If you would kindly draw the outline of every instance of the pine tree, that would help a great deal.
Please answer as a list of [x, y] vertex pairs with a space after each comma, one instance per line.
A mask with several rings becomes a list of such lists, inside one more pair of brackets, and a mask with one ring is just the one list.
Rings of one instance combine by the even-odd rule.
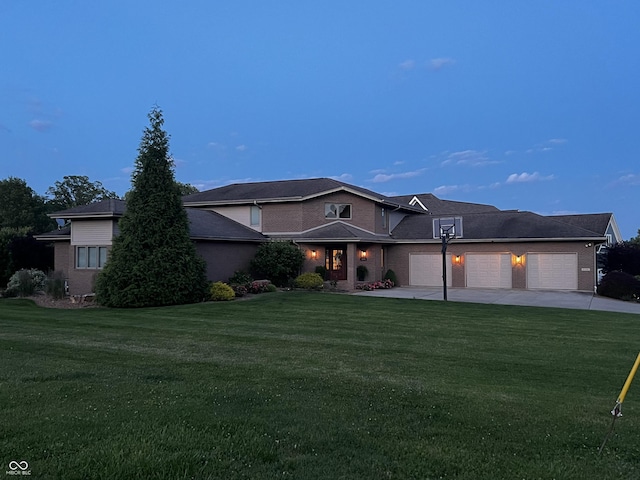
[[203, 300], [206, 290], [205, 263], [197, 254], [194, 245], [189, 237], [189, 225], [186, 212], [181, 203], [180, 192], [173, 175], [173, 162], [169, 154], [169, 137], [162, 128], [164, 121], [161, 110], [155, 106], [149, 114], [150, 126], [145, 129], [140, 145], [132, 180], [132, 189], [127, 199], [127, 210], [119, 222], [119, 235], [115, 237], [107, 263], [96, 279], [96, 293], [98, 302], [109, 307], [138, 307], [172, 305], [197, 302]]

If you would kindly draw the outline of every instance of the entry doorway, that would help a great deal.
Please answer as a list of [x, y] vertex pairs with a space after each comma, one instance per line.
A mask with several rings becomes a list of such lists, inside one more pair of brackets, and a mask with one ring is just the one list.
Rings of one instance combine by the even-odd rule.
[[347, 259], [346, 248], [341, 247], [339, 248], [326, 248], [325, 252], [325, 267], [328, 273], [329, 279], [333, 281], [347, 280]]

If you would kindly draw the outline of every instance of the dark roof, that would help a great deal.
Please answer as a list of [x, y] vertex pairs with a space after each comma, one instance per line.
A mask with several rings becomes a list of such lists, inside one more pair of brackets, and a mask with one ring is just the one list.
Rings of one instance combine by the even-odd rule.
[[605, 235], [613, 214], [611, 213], [598, 213], [596, 214], [586, 214], [564, 215], [555, 215], [549, 216], [549, 218], [592, 231], [602, 235]]
[[260, 233], [250, 228], [236, 222], [215, 212], [191, 208], [186, 208], [189, 221], [190, 235], [191, 239], [208, 240], [217, 240], [236, 241], [259, 242], [267, 241], [266, 237]]
[[[198, 209], [186, 208], [189, 221], [190, 233], [190, 238], [205, 240], [218, 240], [259, 242], [266, 241], [266, 237], [251, 228], [244, 226], [228, 218], [213, 212]], [[123, 200], [115, 199], [109, 199], [87, 205], [73, 208], [51, 214], [52, 218], [99, 218], [120, 217], [126, 212], [126, 204]], [[70, 225], [60, 229], [37, 236], [41, 240], [65, 240], [70, 238]]]
[[370, 242], [391, 242], [389, 235], [382, 235], [373, 233], [343, 222], [339, 221], [309, 230], [305, 232], [287, 235], [288, 234], [277, 235], [277, 237], [296, 240], [315, 241], [329, 241]]
[[[596, 241], [602, 239], [603, 235], [589, 230], [547, 217], [530, 212], [508, 211], [500, 211], [496, 212], [474, 213], [462, 215], [463, 240], [542, 240], [573, 240], [580, 239]], [[397, 240], [410, 240], [433, 239], [433, 220], [436, 216], [406, 216], [392, 232], [392, 237]]]
[[58, 240], [69, 240], [71, 232], [71, 227], [68, 223], [67, 225], [55, 230], [37, 235], [34, 237], [39, 240], [55, 241]]
[[455, 201], [438, 199], [435, 195], [428, 193], [422, 194], [397, 196], [391, 197], [400, 202], [408, 204], [415, 196], [428, 210], [430, 214], [437, 215], [460, 215], [468, 213], [493, 212], [501, 210], [492, 205]]
[[369, 198], [375, 201], [417, 212], [421, 210], [367, 189], [352, 185], [329, 178], [304, 179], [232, 184], [217, 188], [184, 196], [183, 201], [185, 205], [228, 204], [238, 204], [292, 201], [300, 201], [338, 191], [346, 191]]
[[101, 201], [92, 203], [87, 205], [79, 206], [49, 214], [50, 217], [55, 218], [110, 217], [118, 217], [122, 216], [126, 208], [125, 201], [118, 199], [106, 199]]

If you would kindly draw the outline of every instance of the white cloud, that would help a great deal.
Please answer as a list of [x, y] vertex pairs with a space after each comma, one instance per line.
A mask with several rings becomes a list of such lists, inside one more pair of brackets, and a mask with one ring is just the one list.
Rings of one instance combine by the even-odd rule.
[[399, 64], [398, 67], [402, 70], [407, 71], [412, 70], [415, 66], [415, 61], [411, 59], [407, 59]]
[[452, 66], [456, 63], [454, 59], [448, 58], [434, 58], [429, 61], [429, 68], [434, 71], [438, 71], [446, 67]]
[[540, 181], [545, 181], [555, 179], [554, 175], [544, 176], [540, 175], [537, 171], [531, 174], [524, 172], [520, 174], [510, 174], [506, 181], [507, 184], [514, 183], [520, 183]]
[[411, 178], [421, 175], [425, 169], [422, 169], [414, 171], [400, 173], [390, 174], [386, 174], [380, 173], [374, 176], [370, 181], [374, 183], [382, 183], [398, 179], [402, 179]]
[[121, 172], [125, 174], [131, 174], [135, 169], [134, 167], [130, 166], [129, 167], [125, 167], [121, 169]]
[[467, 165], [477, 167], [500, 163], [500, 162], [492, 160], [487, 156], [487, 152], [482, 152], [474, 150], [465, 150], [456, 152], [450, 153], [441, 165], [444, 166], [452, 164], [459, 165]]
[[329, 178], [339, 181], [346, 182], [350, 182], [353, 178], [352, 174], [347, 173], [343, 173], [343, 174], [336, 176], [330, 176]]
[[247, 150], [247, 146], [243, 144], [235, 147], [237, 151], [243, 152], [243, 151]]
[[550, 144], [558, 145], [562, 144], [567, 143], [568, 140], [567, 139], [559, 138], [555, 138], [548, 140], [549, 145]]
[[436, 187], [433, 191], [434, 195], [438, 196], [439, 195], [445, 195], [459, 191], [465, 188], [465, 187], [458, 185], [441, 185], [443, 186]]
[[640, 185], [640, 175], [638, 174], [632, 174], [632, 173], [620, 177], [618, 178], [616, 183], [626, 185], [636, 186]]
[[35, 119], [29, 122], [29, 126], [35, 130], [41, 132], [45, 132], [52, 128], [53, 124], [52, 122], [45, 120]]

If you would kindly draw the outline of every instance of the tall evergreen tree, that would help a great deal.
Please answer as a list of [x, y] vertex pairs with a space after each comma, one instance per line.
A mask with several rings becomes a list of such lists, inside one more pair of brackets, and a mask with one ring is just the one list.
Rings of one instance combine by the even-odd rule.
[[197, 254], [194, 245], [189, 237], [189, 226], [186, 212], [181, 203], [180, 193], [173, 174], [173, 162], [169, 154], [169, 137], [162, 128], [164, 121], [161, 110], [155, 106], [149, 114], [150, 126], [145, 129], [141, 142], [132, 179], [132, 189], [127, 199], [127, 209], [119, 223], [120, 234], [115, 238], [106, 266], [96, 279], [96, 293], [98, 302], [109, 307], [137, 307], [171, 305], [197, 302], [203, 299], [206, 291], [205, 263]]

